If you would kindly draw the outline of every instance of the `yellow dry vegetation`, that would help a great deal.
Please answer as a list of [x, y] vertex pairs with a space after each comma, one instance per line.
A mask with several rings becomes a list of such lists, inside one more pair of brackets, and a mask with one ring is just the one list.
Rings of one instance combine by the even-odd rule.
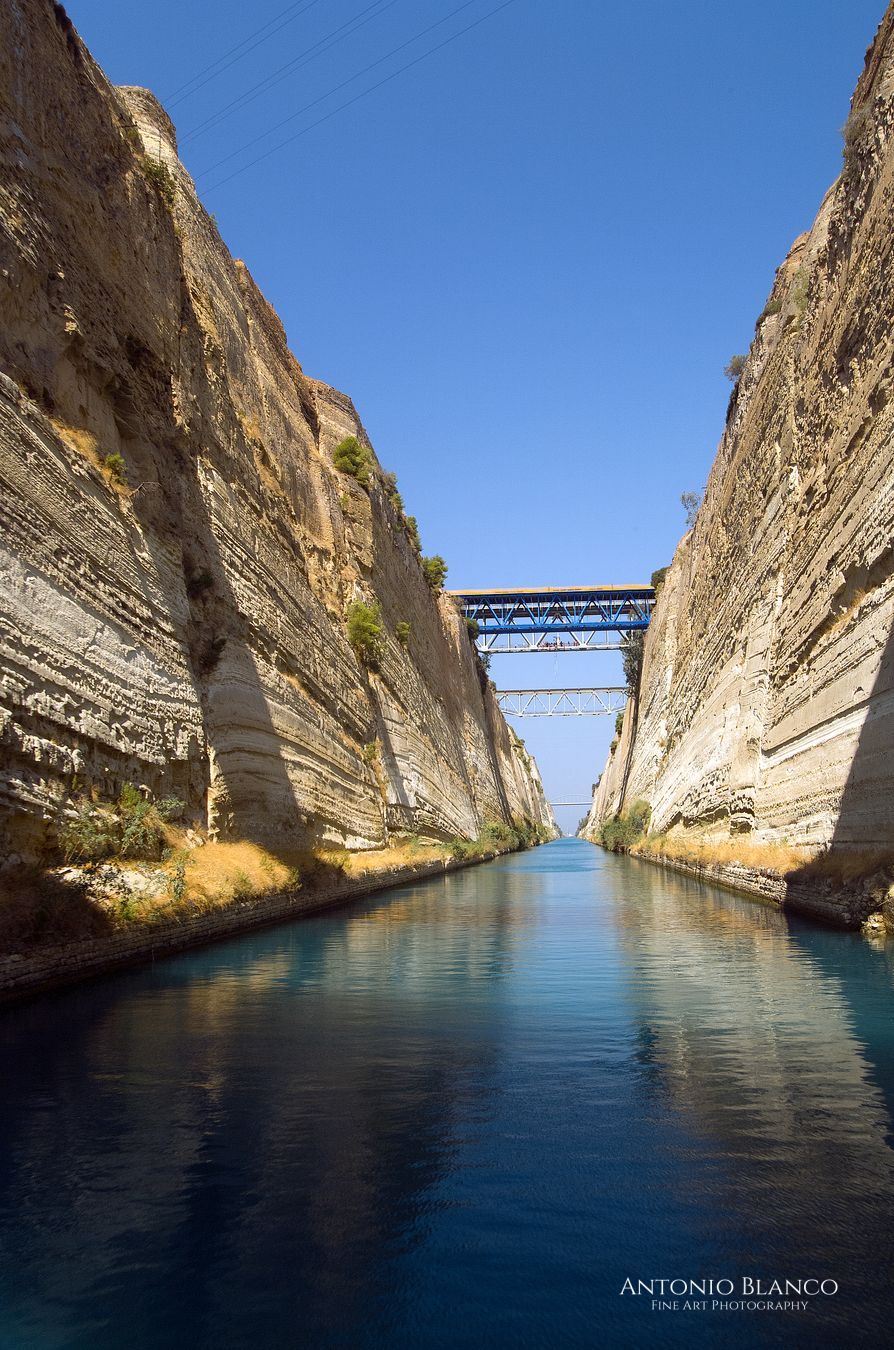
[[350, 871], [352, 875], [365, 875], [376, 872], [387, 872], [399, 867], [425, 863], [446, 858], [450, 852], [450, 846], [442, 842], [424, 839], [411, 838], [397, 842], [388, 848], [355, 853], [350, 856]]
[[739, 865], [757, 870], [769, 871], [785, 876], [798, 871], [805, 878], [814, 877], [844, 884], [853, 883], [882, 871], [894, 871], [894, 851], [843, 849], [830, 850], [753, 841], [746, 836], [723, 839], [701, 839], [684, 835], [650, 836], [630, 848], [631, 853], [705, 865]]
[[705, 865], [739, 865], [759, 870], [769, 870], [782, 875], [804, 867], [815, 859], [816, 850], [780, 844], [754, 842], [746, 837], [710, 840], [700, 839], [683, 835], [648, 836], [630, 849], [631, 853], [664, 857], [669, 859]]
[[300, 877], [296, 869], [255, 844], [243, 841], [208, 843], [187, 853], [176, 853], [167, 869], [173, 888], [180, 864], [185, 885], [184, 898], [211, 908], [238, 899], [297, 888], [300, 884]]
[[97, 438], [91, 432], [84, 428], [73, 427], [59, 419], [51, 418], [52, 424], [58, 435], [94, 467], [102, 472], [103, 468], [103, 462], [99, 451]]

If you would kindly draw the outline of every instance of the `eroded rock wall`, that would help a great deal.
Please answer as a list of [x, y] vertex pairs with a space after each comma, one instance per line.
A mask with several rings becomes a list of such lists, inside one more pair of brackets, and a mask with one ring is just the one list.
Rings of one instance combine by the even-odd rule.
[[779, 271], [736, 390], [696, 524], [678, 547], [648, 633], [638, 706], [628, 706], [623, 732], [598, 785], [586, 832], [636, 797], [650, 801], [653, 830], [691, 829], [705, 836], [750, 832], [757, 841], [888, 850], [894, 838], [894, 425], [892, 354], [894, 350], [894, 16], [889, 8], [867, 57], [846, 130], [843, 171], [825, 198], [812, 231], [798, 239]]
[[[306, 376], [289, 350], [281, 323], [243, 264], [232, 259], [177, 158], [173, 126], [147, 91], [112, 89], [52, 0], [0, 0], [5, 42], [0, 49], [0, 459], [1, 797], [5, 849], [39, 849], [62, 799], [87, 790], [111, 798], [126, 780], [187, 800], [191, 813], [222, 834], [299, 847], [322, 842], [374, 848], [395, 831], [474, 836], [486, 818], [552, 824], [535, 765], [510, 736], [452, 602], [432, 595], [375, 460], [367, 487], [333, 469], [332, 449], [348, 433], [369, 444], [351, 399]], [[346, 610], [355, 599], [379, 602], [386, 627], [379, 670], [367, 670], [346, 639]], [[394, 636], [398, 623], [411, 624], [406, 649]]]

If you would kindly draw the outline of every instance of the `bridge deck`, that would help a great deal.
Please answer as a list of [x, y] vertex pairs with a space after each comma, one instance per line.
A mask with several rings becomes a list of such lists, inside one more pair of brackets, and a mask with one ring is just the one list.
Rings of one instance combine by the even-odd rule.
[[[606, 640], [598, 641], [596, 634], [613, 634], [618, 645], [633, 632], [647, 628], [655, 598], [652, 585], [614, 586], [528, 588], [450, 591], [466, 618], [477, 624], [477, 640], [480, 650], [497, 652], [559, 650], [591, 650], [595, 647], [610, 645]], [[572, 642], [561, 641], [558, 634], [571, 634]], [[549, 634], [553, 641], [541, 640]]]
[[599, 687], [595, 688], [573, 688], [498, 690], [496, 696], [501, 711], [506, 715], [516, 717], [594, 716], [615, 715], [625, 709], [629, 691], [623, 687]]

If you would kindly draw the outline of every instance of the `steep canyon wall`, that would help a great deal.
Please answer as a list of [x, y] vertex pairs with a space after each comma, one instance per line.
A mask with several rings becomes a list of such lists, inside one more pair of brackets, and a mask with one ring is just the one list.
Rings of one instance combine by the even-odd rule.
[[644, 798], [652, 807], [652, 830], [691, 832], [708, 840], [746, 834], [756, 841], [865, 850], [891, 849], [894, 830], [894, 408], [892, 401], [894, 337], [894, 16], [889, 8], [867, 57], [845, 132], [844, 166], [809, 233], [798, 239], [779, 271], [730, 404], [725, 428], [694, 528], [682, 540], [666, 576], [646, 642], [639, 698], [628, 705], [622, 733], [601, 777], [585, 831], [591, 834], [626, 802]]
[[[505, 725], [455, 606], [427, 586], [411, 537], [374, 457], [367, 486], [333, 468], [332, 449], [347, 434], [368, 441], [350, 399], [305, 375], [287, 346], [283, 327], [242, 263], [233, 261], [177, 158], [174, 127], [150, 93], [111, 88], [59, 6], [48, 0], [0, 0], [5, 41], [0, 49], [0, 431], [0, 680], [0, 794], [5, 852], [41, 850], [62, 802], [79, 792], [113, 798], [125, 781], [186, 800], [191, 815], [219, 834], [271, 845], [377, 847], [396, 831], [475, 836], [486, 818], [553, 826], [535, 766]], [[360, 662], [346, 635], [346, 612], [355, 600], [379, 602], [386, 632], [378, 670]], [[395, 636], [399, 624], [411, 625], [405, 645]]]

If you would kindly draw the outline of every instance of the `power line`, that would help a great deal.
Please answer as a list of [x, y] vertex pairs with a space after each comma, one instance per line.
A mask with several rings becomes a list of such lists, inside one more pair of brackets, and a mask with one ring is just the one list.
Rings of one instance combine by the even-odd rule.
[[195, 75], [163, 100], [166, 107], [171, 107], [196, 93], [201, 88], [279, 31], [318, 3], [320, 0], [297, 0], [278, 14]]
[[[199, 179], [206, 177], [277, 130], [293, 121], [307, 111], [321, 103], [365, 74], [379, 66], [399, 52], [412, 44], [435, 29], [441, 26], [454, 16], [479, 0], [464, 0], [464, 2], [437, 21], [419, 32], [384, 55], [288, 116], [213, 164], [199, 174]], [[371, 92], [398, 74], [414, 65], [425, 56], [439, 49], [454, 38], [449, 38], [445, 42], [433, 48], [421, 57], [417, 58], [373, 86], [365, 92]], [[488, 18], [491, 14], [487, 14], [467, 28], [459, 31], [454, 37], [460, 36]], [[361, 94], [332, 111], [337, 112], [357, 101]], [[271, 151], [263, 154], [244, 167], [247, 168], [266, 157]], [[297, 138], [293, 136], [280, 143], [274, 150], [278, 149]], [[515, 0], [506, 0], [505, 4], [499, 5], [498, 9], [504, 8]], [[319, 125], [321, 121], [325, 121], [329, 115], [312, 124], [312, 127]], [[497, 13], [496, 9], [489, 13]], [[301, 132], [299, 136], [305, 133]]]
[[216, 184], [212, 184], [206, 191], [214, 191], [260, 162], [301, 137], [391, 81], [403, 73], [483, 23], [516, 2], [516, 0], [503, 0], [503, 2], [481, 17], [382, 79], [372, 86], [353, 97], [301, 130], [227, 176]]
[[337, 28], [303, 51], [290, 61], [256, 84], [183, 135], [177, 137], [181, 144], [196, 139], [224, 119], [231, 111], [245, 106], [284, 78], [288, 73], [309, 63], [378, 17], [395, 4], [398, 0], [374, 0], [374, 2]]

